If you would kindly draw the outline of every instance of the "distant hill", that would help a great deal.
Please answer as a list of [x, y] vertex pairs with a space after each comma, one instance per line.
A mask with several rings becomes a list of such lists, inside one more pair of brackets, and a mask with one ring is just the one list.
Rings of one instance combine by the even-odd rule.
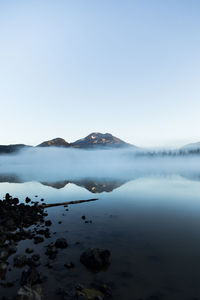
[[[137, 147], [118, 138], [109, 133], [92, 132], [92, 133], [85, 137], [69, 144], [65, 139], [61, 138], [53, 138], [55, 139], [45, 141], [35, 147], [60, 147], [67, 148], [72, 147], [70, 148], [87, 149], [115, 149], [128, 148], [137, 150], [133, 155], [144, 156], [172, 156], [194, 154], [200, 154], [200, 142], [189, 144], [182, 147], [178, 149], [170, 150], [156, 150], [144, 149]], [[9, 145], [0, 145], [0, 154], [11, 154], [20, 151], [20, 150], [33, 147], [34, 146], [29, 146], [22, 144], [13, 144]]]
[[48, 141], [46, 141], [38, 145], [38, 147], [48, 147], [52, 146], [57, 147], [63, 147], [84, 148], [105, 147], [112, 147], [116, 148], [123, 147], [132, 147], [134, 146], [128, 143], [127, 143], [116, 137], [111, 134], [107, 133], [103, 134], [98, 132], [94, 132], [83, 138], [78, 140], [72, 143], [67, 143], [64, 139], [60, 138], [56, 138]]
[[38, 147], [48, 147], [52, 146], [57, 147], [68, 147], [71, 145], [63, 139], [61, 138], [57, 138], [47, 141], [44, 142], [38, 145]]
[[[55, 139], [45, 141], [38, 145], [36, 146], [39, 147], [62, 147], [69, 148], [67, 147], [78, 148], [99, 148], [101, 147], [106, 148], [104, 147], [111, 148], [132, 147], [138, 148], [116, 137], [111, 134], [107, 133], [104, 134], [96, 132], [93, 132], [84, 138], [76, 141], [72, 143], [68, 143], [67, 141], [62, 138], [53, 138]], [[15, 145], [0, 145], [0, 154], [13, 153], [21, 150], [27, 147], [33, 147], [22, 144], [17, 144]]]
[[25, 148], [28, 148], [32, 146], [28, 146], [23, 144], [14, 144], [12, 145], [0, 145], [0, 154], [8, 154], [17, 152]]
[[127, 143], [116, 137], [111, 134], [107, 133], [103, 134], [98, 132], [93, 132], [84, 138], [78, 140], [73, 143], [71, 143], [71, 146], [77, 148], [93, 148], [98, 146], [99, 147], [111, 147], [116, 148], [125, 147], [133, 147], [133, 145]]

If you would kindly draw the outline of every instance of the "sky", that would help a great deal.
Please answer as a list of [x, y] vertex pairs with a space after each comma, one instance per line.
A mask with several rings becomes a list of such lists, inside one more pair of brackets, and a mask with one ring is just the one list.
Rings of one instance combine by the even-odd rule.
[[108, 132], [128, 142], [145, 147], [155, 147], [162, 146], [177, 147], [192, 142], [200, 141], [200, 0], [194, 0], [67, 0], [17, 0], [0, 1], [0, 113], [1, 119], [0, 144], [22, 143], [35, 145], [52, 138], [61, 137], [71, 142], [83, 137], [92, 132]]

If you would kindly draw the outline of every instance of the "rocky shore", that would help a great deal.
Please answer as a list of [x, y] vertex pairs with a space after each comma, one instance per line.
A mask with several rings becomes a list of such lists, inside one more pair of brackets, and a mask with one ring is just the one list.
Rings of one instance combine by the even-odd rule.
[[[7, 193], [4, 200], [0, 200], [0, 279], [1, 299], [40, 300], [44, 299], [43, 283], [48, 280], [48, 269], [52, 269], [58, 253], [68, 247], [68, 242], [65, 236], [56, 238], [55, 232], [51, 232], [52, 221], [48, 219], [48, 212], [42, 198], [40, 201], [32, 201], [28, 196], [22, 204], [18, 198], [14, 198]], [[60, 288], [55, 285], [54, 291], [57, 299], [88, 299], [95, 300], [108, 299], [112, 298], [112, 294], [110, 286], [106, 283], [102, 282], [93, 282], [90, 286], [85, 286], [78, 282], [70, 283], [65, 286], [65, 288]], [[108, 267], [110, 263], [109, 259], [111, 254], [109, 250], [96, 248], [89, 248], [84, 250], [80, 256], [80, 262], [86, 269], [86, 271], [98, 272]], [[14, 272], [16, 268], [22, 269], [20, 278], [17, 282], [13, 281], [7, 280], [7, 274]], [[43, 262], [43, 255], [37, 254], [37, 247], [54, 235], [55, 239], [43, 247], [43, 253], [48, 260]], [[20, 252], [19, 247], [21, 241], [33, 241], [34, 247], [27, 247], [24, 252]], [[63, 268], [70, 269], [76, 268], [75, 264], [70, 260], [67, 262], [63, 262]], [[16, 284], [16, 293], [11, 296], [7, 297], [6, 290], [11, 288]], [[86, 223], [92, 222], [89, 220], [85, 220], [85, 216], [82, 216], [82, 220]], [[45, 273], [40, 272], [41, 265], [46, 269]]]

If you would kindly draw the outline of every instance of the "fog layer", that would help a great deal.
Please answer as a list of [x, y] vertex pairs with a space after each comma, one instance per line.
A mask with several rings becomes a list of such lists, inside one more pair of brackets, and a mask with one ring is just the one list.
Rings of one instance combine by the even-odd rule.
[[161, 175], [182, 175], [188, 177], [199, 177], [200, 173], [200, 156], [179, 156], [175, 157], [167, 156], [156, 156], [152, 157], [147, 155], [139, 156], [132, 150], [85, 150], [75, 149], [53, 148], [33, 148], [24, 150], [17, 154], [4, 155], [0, 155], [0, 174], [14, 175], [18, 176], [21, 180], [28, 181], [34, 180], [37, 181], [56, 181], [68, 179], [73, 180], [87, 178], [104, 178], [125, 179], [127, 180], [142, 176]]

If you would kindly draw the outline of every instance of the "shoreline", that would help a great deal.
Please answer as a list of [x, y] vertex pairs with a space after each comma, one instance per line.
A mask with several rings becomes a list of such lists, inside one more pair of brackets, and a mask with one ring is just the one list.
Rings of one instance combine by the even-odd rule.
[[[68, 205], [98, 200], [94, 199], [73, 201], [67, 203], [45, 204], [43, 198], [38, 201], [32, 201], [27, 197], [24, 203], [19, 203], [19, 198], [13, 198], [7, 193], [4, 200], [0, 200], [1, 215], [0, 226], [0, 273], [1, 281], [0, 285], [4, 290], [16, 287], [12, 290], [18, 291], [13, 295], [13, 299], [36, 299], [38, 300], [43, 299], [43, 282], [49, 280], [45, 277], [49, 269], [53, 269], [57, 254], [69, 246], [65, 236], [57, 239], [56, 232], [51, 231], [52, 222], [48, 217], [47, 208], [54, 206], [62, 206], [65, 212], [69, 210]], [[102, 282], [91, 286], [84, 286], [78, 282], [78, 283], [63, 290], [55, 286], [54, 293], [63, 299], [90, 299], [110, 299], [112, 294], [109, 286]], [[97, 272], [109, 266], [110, 251], [105, 249], [93, 248], [88, 248], [80, 255], [80, 263], [93, 272]], [[20, 279], [17, 285], [14, 280], [8, 281], [6, 279], [7, 272], [13, 273], [15, 269], [22, 270]], [[43, 256], [37, 253], [38, 245], [47, 241], [51, 236], [54, 236], [52, 241], [47, 245], [43, 247], [43, 253], [46, 257], [48, 261], [44, 261]], [[18, 244], [22, 241], [29, 245], [28, 240], [33, 240], [34, 247], [27, 247], [22, 253], [18, 248]], [[63, 268], [70, 269], [77, 267], [70, 259], [66, 262], [63, 262]], [[81, 220], [86, 223], [93, 223], [83, 215]], [[42, 264], [46, 269], [46, 273], [42, 274], [39, 269]], [[2, 299], [8, 299], [5, 294], [3, 296], [1, 291]], [[13, 267], [9, 262], [9, 258], [13, 260]]]

